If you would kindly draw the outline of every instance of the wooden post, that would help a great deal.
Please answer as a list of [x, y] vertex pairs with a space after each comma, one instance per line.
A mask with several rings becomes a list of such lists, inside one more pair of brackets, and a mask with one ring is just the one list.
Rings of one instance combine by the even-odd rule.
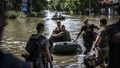
[[4, 12], [4, 0], [1, 0], [1, 5]]
[[89, 16], [91, 16], [91, 0], [89, 0]]

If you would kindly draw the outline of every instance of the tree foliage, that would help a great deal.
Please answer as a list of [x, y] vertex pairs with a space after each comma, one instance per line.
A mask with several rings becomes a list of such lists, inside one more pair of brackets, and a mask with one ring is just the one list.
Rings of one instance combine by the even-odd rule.
[[17, 11], [21, 10], [21, 6], [22, 0], [6, 0], [4, 1], [8, 2], [9, 6], [10, 4], [10, 9]]
[[[86, 13], [88, 10], [86, 9], [89, 9], [89, 0], [51, 0], [49, 3], [50, 10], [51, 9], [61, 11], [65, 11], [73, 13], [77, 13], [86, 14]], [[91, 12], [98, 13], [100, 12], [100, 9], [99, 0], [91, 0], [91, 9], [92, 7], [91, 11], [93, 8], [93, 11]]]
[[[27, 4], [31, 5], [32, 3], [33, 10], [37, 12], [41, 11], [41, 10], [45, 9], [48, 3], [47, 4], [47, 0], [26, 0], [28, 1]], [[10, 7], [11, 10], [20, 11], [21, 9], [22, 4], [22, 0], [4, 0], [9, 3]], [[29, 6], [28, 7], [29, 9]]]
[[37, 12], [38, 12], [45, 9], [46, 8], [48, 3], [47, 0], [32, 0], [33, 10]]

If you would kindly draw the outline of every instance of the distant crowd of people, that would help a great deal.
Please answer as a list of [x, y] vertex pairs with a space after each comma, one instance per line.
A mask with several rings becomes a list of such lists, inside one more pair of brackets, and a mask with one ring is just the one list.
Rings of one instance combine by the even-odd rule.
[[[83, 23], [85, 24], [82, 26], [80, 31], [77, 36], [74, 40], [74, 41], [78, 41], [77, 40], [81, 34], [82, 34], [83, 39], [86, 50], [84, 53], [84, 55], [88, 55], [90, 53], [91, 49], [94, 50], [97, 48], [98, 50], [98, 55], [97, 59], [99, 60], [99, 64], [101, 68], [119, 68], [120, 58], [120, 23], [120, 18], [117, 23], [113, 24], [107, 26], [107, 19], [105, 18], [100, 18], [99, 21], [99, 27], [98, 27], [94, 24], [90, 24], [88, 19], [85, 19]], [[26, 51], [30, 54], [23, 57], [27, 58], [26, 59], [26, 62], [21, 60], [20, 59], [15, 57], [11, 54], [7, 54], [1, 51], [0, 52], [0, 68], [48, 68], [48, 64], [50, 64], [50, 68], [53, 68], [53, 58], [51, 54], [49, 49], [50, 45], [50, 43], [48, 39], [44, 36], [42, 35], [45, 29], [45, 25], [42, 23], [38, 23], [36, 27], [37, 34], [32, 34], [29, 39], [26, 46]], [[55, 27], [50, 38], [50, 40], [55, 41], [53, 42], [58, 42], [71, 41], [70, 33], [69, 32], [65, 27], [66, 26], [60, 23], [62, 22], [58, 21], [57, 22], [57, 27]], [[3, 11], [0, 5], [0, 42], [2, 39], [4, 28], [7, 24], [7, 23], [5, 20], [5, 16]], [[94, 62], [96, 61], [91, 61], [91, 58], [93, 57], [88, 57], [88, 63], [85, 63], [86, 68], [95, 68], [96, 63]], [[118, 9], [118, 14], [120, 14], [120, 5]], [[54, 17], [58, 17], [57, 12], [54, 16]], [[96, 29], [99, 31], [97, 33], [93, 30]], [[61, 17], [61, 14], [58, 16]], [[83, 31], [85, 33], [82, 33]], [[105, 60], [108, 59], [107, 61]], [[107, 64], [109, 65], [106, 65]]]

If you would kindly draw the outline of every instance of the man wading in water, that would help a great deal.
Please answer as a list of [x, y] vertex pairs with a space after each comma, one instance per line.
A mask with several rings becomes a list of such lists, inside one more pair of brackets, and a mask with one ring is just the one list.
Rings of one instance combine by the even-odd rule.
[[98, 27], [93, 24], [89, 24], [88, 21], [88, 19], [86, 19], [84, 20], [84, 24], [81, 29], [81, 30], [77, 36], [75, 40], [75, 42], [84, 30], [83, 38], [84, 42], [84, 47], [85, 45], [86, 51], [85, 50], [84, 54], [88, 54], [86, 53], [90, 52], [90, 50], [92, 46], [93, 42], [95, 39], [95, 34], [94, 29], [100, 29]]
[[106, 68], [105, 63], [105, 59], [108, 58], [109, 50], [108, 44], [109, 46], [108, 42], [108, 38], [106, 32], [107, 23], [107, 19], [103, 18], [102, 18], [98, 21], [100, 21], [99, 24], [100, 28], [98, 32], [97, 37], [93, 45], [92, 49], [95, 49], [93, 48], [98, 47], [98, 59], [100, 60], [100, 64], [101, 68]]

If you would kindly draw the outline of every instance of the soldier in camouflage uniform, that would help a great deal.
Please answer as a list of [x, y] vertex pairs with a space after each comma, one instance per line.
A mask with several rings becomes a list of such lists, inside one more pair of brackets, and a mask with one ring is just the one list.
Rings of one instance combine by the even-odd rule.
[[[44, 36], [42, 34], [44, 31], [44, 26], [45, 28], [44, 24], [40, 23], [38, 23], [36, 29], [37, 30], [37, 34], [32, 34], [32, 35], [29, 40], [27, 44], [26, 49], [30, 54], [29, 56], [32, 56], [31, 59], [32, 62], [33, 60], [35, 68], [47, 68], [47, 62], [49, 62], [51, 67], [52, 68], [52, 66], [53, 66], [51, 57], [49, 49], [50, 45], [48, 39]], [[35, 38], [36, 36], [38, 41], [35, 42], [38, 42], [38, 46], [33, 44], [32, 44], [34, 40], [31, 40], [31, 37], [34, 37]], [[33, 52], [29, 52], [33, 49], [34, 49]]]
[[98, 47], [99, 51], [98, 49], [98, 58], [100, 61], [100, 66], [103, 68], [107, 67], [105, 65], [105, 60], [108, 56], [109, 49], [108, 46], [108, 39], [106, 33], [106, 28], [107, 20], [105, 18], [101, 18], [99, 23], [100, 27], [97, 37], [94, 44], [93, 45], [93, 49], [96, 47]]

